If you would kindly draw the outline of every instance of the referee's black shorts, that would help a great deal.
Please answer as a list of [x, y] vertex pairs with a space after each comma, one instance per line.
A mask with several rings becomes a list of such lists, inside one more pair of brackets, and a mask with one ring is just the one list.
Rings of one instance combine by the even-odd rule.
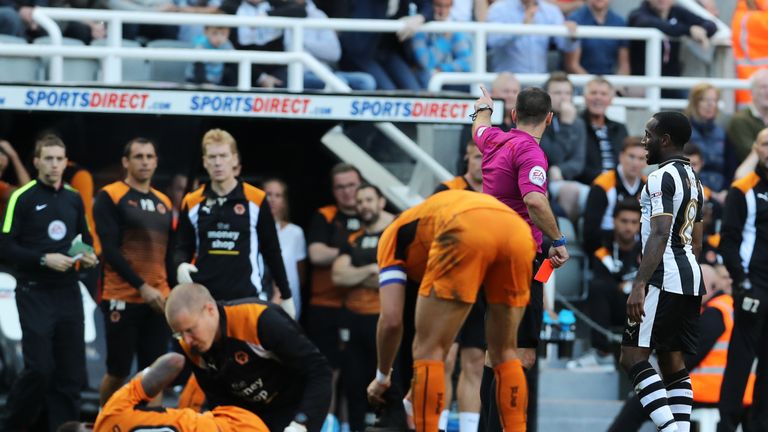
[[107, 360], [107, 372], [110, 376], [124, 378], [130, 375], [132, 362], [135, 354], [137, 361], [137, 370], [141, 370], [149, 366], [160, 356], [168, 352], [170, 343], [170, 330], [163, 314], [157, 312], [148, 305], [141, 303], [130, 303], [114, 300], [103, 300], [101, 304], [106, 330]]
[[[532, 279], [531, 286], [530, 299], [523, 316], [518, 331], [518, 341], [517, 346], [520, 348], [537, 348], [539, 344], [541, 328], [543, 319], [543, 284]], [[533, 265], [533, 274], [535, 275], [546, 256], [540, 253], [535, 258]]]

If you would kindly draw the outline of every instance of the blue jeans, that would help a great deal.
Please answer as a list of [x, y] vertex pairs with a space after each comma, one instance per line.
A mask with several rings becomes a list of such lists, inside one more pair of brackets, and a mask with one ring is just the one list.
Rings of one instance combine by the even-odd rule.
[[[372, 75], [362, 72], [351, 72], [335, 71], [334, 75], [338, 78], [346, 83], [352, 90], [369, 91], [376, 90], [376, 82]], [[304, 87], [307, 89], [321, 89], [325, 88], [325, 84], [317, 75], [310, 71], [306, 71], [304, 74]]]

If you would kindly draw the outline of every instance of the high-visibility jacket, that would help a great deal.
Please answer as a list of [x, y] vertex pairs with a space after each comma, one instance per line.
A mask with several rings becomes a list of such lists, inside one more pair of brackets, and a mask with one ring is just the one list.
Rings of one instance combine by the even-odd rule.
[[[708, 354], [690, 374], [695, 402], [702, 403], [715, 404], [719, 402], [720, 391], [727, 360], [729, 342], [733, 331], [733, 297], [726, 294], [713, 298], [707, 303], [707, 307], [714, 307], [722, 313], [725, 330], [720, 336]], [[747, 406], [752, 405], [753, 393], [756, 376], [753, 370], [750, 374], [744, 396], [743, 403]]]
[[[732, 47], [736, 68], [736, 76], [741, 79], [748, 79], [759, 69], [768, 67], [768, 0], [755, 0], [757, 10], [749, 10], [745, 0], [739, 0], [732, 19]], [[736, 100], [738, 105], [744, 105], [751, 102], [751, 90], [741, 90], [736, 92]]]

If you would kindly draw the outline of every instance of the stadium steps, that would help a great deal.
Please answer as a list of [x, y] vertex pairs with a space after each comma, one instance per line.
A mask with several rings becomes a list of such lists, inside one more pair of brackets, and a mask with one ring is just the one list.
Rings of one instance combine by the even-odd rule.
[[[539, 380], [539, 401], [538, 432], [599, 432], [606, 431], [615, 417], [621, 409], [623, 401], [619, 399], [620, 376], [618, 371], [584, 370], [577, 371], [565, 369], [562, 361], [547, 366], [547, 362], [542, 362]], [[643, 428], [641, 432], [652, 432], [653, 428]]]

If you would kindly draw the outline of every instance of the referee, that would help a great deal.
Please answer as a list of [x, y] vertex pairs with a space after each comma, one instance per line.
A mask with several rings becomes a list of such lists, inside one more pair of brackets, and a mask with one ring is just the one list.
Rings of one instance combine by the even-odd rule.
[[724, 213], [720, 251], [734, 285], [734, 324], [720, 396], [720, 415], [719, 432], [735, 432], [743, 412], [742, 399], [755, 358], [758, 362], [754, 400], [752, 426], [751, 430], [768, 430], [768, 337], [768, 135], [768, 127], [758, 134], [753, 147], [759, 159], [756, 170], [733, 183], [727, 196]]
[[[85, 244], [90, 244], [91, 240], [82, 201], [77, 191], [62, 182], [62, 175], [67, 163], [66, 148], [61, 139], [48, 133], [36, 141], [34, 156], [34, 164], [38, 171], [38, 177], [13, 193], [9, 201], [2, 227], [2, 253], [7, 261], [15, 264], [17, 281], [16, 300], [23, 336], [22, 345], [25, 367], [9, 393], [6, 406], [8, 417], [0, 430], [23, 430], [41, 426], [52, 431], [64, 422], [79, 419], [80, 405], [80, 391], [85, 381], [84, 313], [76, 268], [78, 260], [82, 267], [90, 268], [97, 264], [97, 257], [91, 252], [85, 252], [88, 248], [73, 241], [80, 234]], [[47, 413], [47, 425], [37, 425], [43, 411]], [[67, 255], [73, 245], [81, 251], [74, 257]]]

